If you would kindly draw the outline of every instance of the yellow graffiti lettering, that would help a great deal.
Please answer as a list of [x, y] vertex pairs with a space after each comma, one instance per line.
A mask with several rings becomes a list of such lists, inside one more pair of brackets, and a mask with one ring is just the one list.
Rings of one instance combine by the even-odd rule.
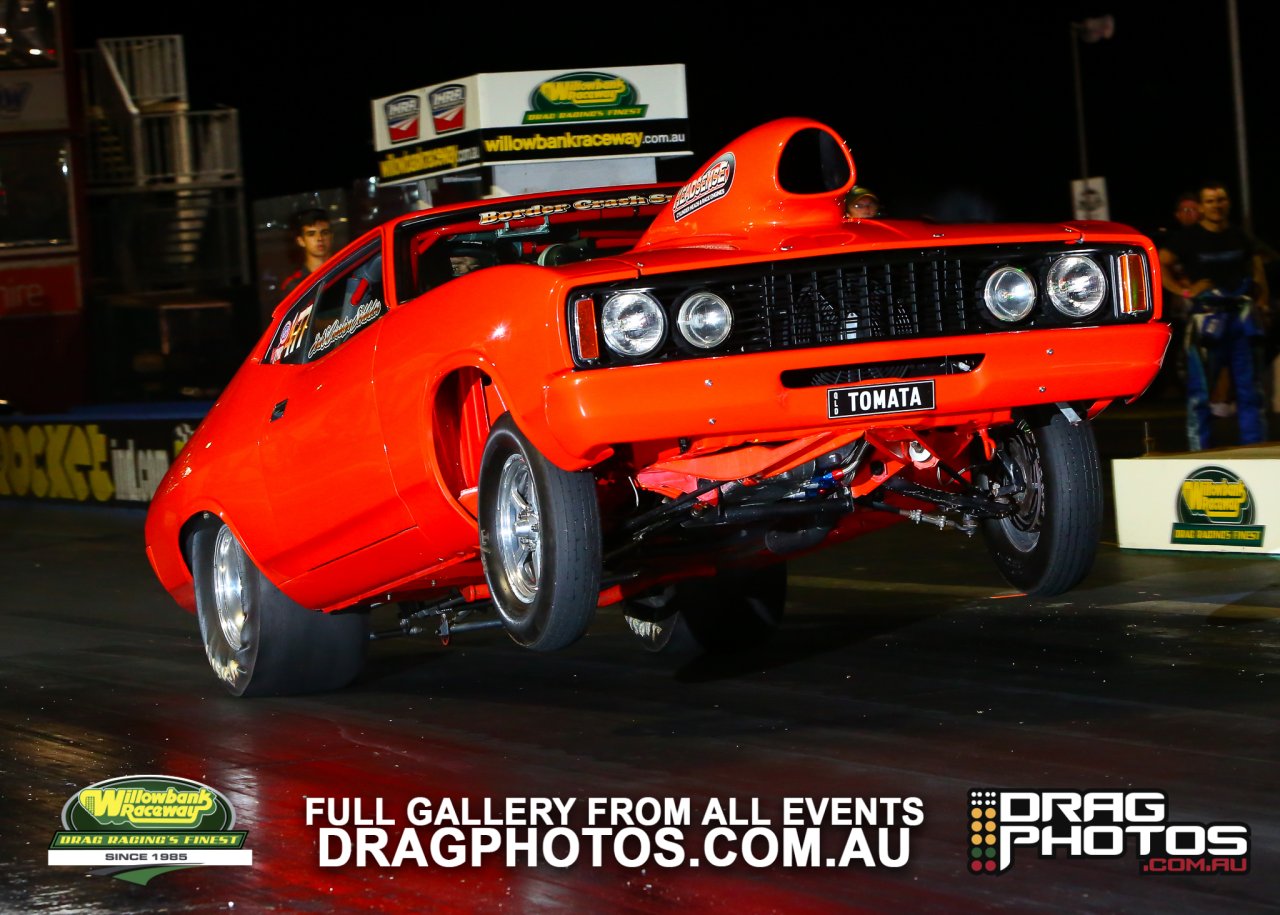
[[89, 472], [90, 486], [94, 496], [99, 501], [108, 501], [114, 493], [115, 489], [110, 475], [106, 468], [108, 458], [106, 434], [99, 433], [97, 425], [88, 425], [86, 429], [86, 434], [90, 442], [92, 450], [92, 459]]
[[38, 498], [46, 498], [49, 493], [49, 481], [48, 476], [43, 465], [46, 459], [45, 436], [42, 427], [35, 426], [29, 428], [27, 434], [29, 451], [32, 456], [31, 469], [31, 494]]
[[66, 445], [71, 427], [66, 425], [48, 425], [44, 427], [46, 439], [45, 450], [45, 466], [49, 481], [48, 497], [71, 499], [73, 495], [64, 462]]
[[26, 437], [21, 427], [11, 426], [8, 433], [9, 443], [9, 451], [7, 465], [7, 473], [10, 486], [14, 495], [21, 496], [26, 496], [30, 489], [31, 478], [30, 469], [31, 458]]
[[64, 458], [64, 466], [67, 471], [74, 497], [78, 501], [86, 500], [89, 494], [89, 485], [84, 473], [79, 468], [89, 465], [89, 447], [82, 428], [77, 426], [70, 429], [69, 439]]
[[0, 495], [23, 496], [31, 495], [37, 498], [65, 499], [107, 501], [117, 492], [109, 468], [107, 438], [96, 425], [47, 424], [40, 426], [23, 427], [14, 425], [0, 431]]

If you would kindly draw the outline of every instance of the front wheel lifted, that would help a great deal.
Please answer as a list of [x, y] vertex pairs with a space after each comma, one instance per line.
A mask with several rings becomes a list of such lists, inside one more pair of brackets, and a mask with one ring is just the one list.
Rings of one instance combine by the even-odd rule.
[[988, 483], [1021, 483], [1021, 491], [1014, 495], [1014, 511], [1006, 517], [982, 521], [984, 538], [1001, 574], [1011, 584], [1030, 595], [1047, 596], [1063, 593], [1078, 584], [1088, 573], [1095, 559], [1102, 521], [1102, 489], [1098, 454], [1093, 432], [1087, 420], [1074, 424], [1057, 412], [1046, 420], [1037, 422], [1020, 421], [998, 440], [995, 465], [1004, 465], [988, 478]]
[[233, 696], [289, 695], [316, 692], [343, 687], [357, 675], [363, 665], [368, 638], [368, 613], [358, 611], [330, 614], [305, 609], [284, 595], [252, 562], [228, 525], [205, 526], [194, 533], [191, 550], [199, 629], [210, 666]]
[[581, 637], [592, 620], [598, 600], [602, 553], [599, 514], [593, 474], [565, 471], [552, 464], [521, 433], [508, 413], [493, 425], [482, 457], [479, 480], [479, 531], [485, 576], [497, 611], [510, 637], [526, 647], [548, 651], [565, 647]]

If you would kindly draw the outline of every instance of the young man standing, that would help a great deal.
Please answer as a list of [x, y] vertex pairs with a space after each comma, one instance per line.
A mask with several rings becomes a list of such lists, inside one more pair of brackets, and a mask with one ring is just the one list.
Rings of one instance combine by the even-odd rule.
[[303, 250], [303, 264], [301, 268], [286, 278], [280, 286], [281, 295], [286, 295], [307, 276], [321, 265], [330, 256], [333, 239], [333, 231], [325, 211], [316, 208], [301, 211], [294, 217], [295, 237], [296, 244]]
[[1160, 251], [1165, 289], [1192, 302], [1184, 341], [1187, 355], [1188, 438], [1191, 451], [1211, 447], [1210, 391], [1221, 369], [1226, 368], [1234, 385], [1241, 444], [1252, 444], [1267, 440], [1264, 398], [1264, 345], [1268, 304], [1268, 289], [1257, 242], [1244, 230], [1229, 223], [1230, 197], [1221, 182], [1204, 182], [1199, 191], [1200, 218], [1197, 223], [1169, 236]]

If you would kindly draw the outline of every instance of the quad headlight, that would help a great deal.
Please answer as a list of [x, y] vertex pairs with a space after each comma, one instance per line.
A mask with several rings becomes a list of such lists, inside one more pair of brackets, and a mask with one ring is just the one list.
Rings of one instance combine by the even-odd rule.
[[1047, 278], [1047, 290], [1050, 301], [1064, 315], [1074, 318], [1086, 317], [1096, 311], [1105, 298], [1107, 286], [1105, 276], [1100, 266], [1091, 258], [1081, 255], [1067, 255], [1056, 260], [1050, 268]]
[[666, 316], [660, 304], [649, 294], [637, 291], [624, 291], [611, 296], [604, 304], [601, 315], [601, 328], [603, 337], [609, 348], [621, 355], [631, 357], [644, 356], [657, 348], [664, 338], [666, 327]]
[[1036, 288], [1032, 279], [1022, 270], [1016, 267], [1005, 266], [997, 269], [988, 278], [984, 287], [983, 296], [986, 306], [993, 316], [1004, 322], [1016, 322], [1026, 317], [1034, 307], [1036, 302]]
[[702, 291], [690, 295], [680, 306], [677, 316], [677, 326], [682, 337], [693, 346], [703, 349], [710, 349], [720, 345], [727, 339], [732, 328], [733, 318], [731, 309], [721, 297], [709, 292]]

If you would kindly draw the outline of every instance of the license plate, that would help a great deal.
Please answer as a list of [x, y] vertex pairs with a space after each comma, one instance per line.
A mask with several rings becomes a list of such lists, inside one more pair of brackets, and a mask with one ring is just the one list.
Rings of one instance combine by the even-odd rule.
[[828, 389], [828, 418], [833, 419], [930, 410], [935, 408], [935, 381], [924, 380]]

